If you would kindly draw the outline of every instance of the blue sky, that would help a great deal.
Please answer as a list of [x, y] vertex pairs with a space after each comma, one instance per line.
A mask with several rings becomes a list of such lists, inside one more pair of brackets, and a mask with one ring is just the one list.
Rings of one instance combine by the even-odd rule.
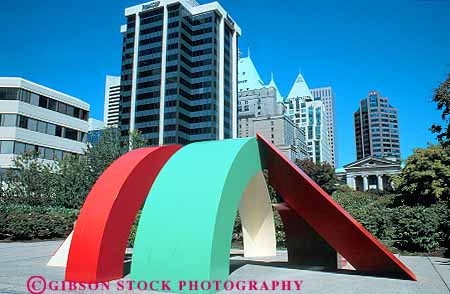
[[[428, 130], [432, 122], [439, 122], [440, 117], [431, 101], [433, 91], [450, 70], [450, 0], [363, 1], [327, 1], [223, 0], [219, 1], [242, 28], [243, 34], [239, 41], [244, 54], [250, 49], [252, 58], [265, 82], [269, 82], [272, 70], [281, 93], [286, 96], [300, 69], [310, 87], [331, 85], [335, 89], [337, 101], [337, 117], [339, 165], [355, 160], [354, 131], [352, 121], [353, 112], [357, 109], [359, 100], [367, 95], [368, 91], [376, 89], [389, 98], [392, 105], [398, 107], [399, 113], [402, 156], [406, 158], [414, 148], [424, 146], [435, 138]], [[119, 75], [121, 58], [121, 36], [118, 30], [125, 20], [123, 14], [124, 8], [144, 1], [101, 0], [97, 1], [25, 0], [21, 1], [3, 0], [0, 7], [0, 24], [2, 28], [2, 45], [0, 49], [0, 76], [20, 76], [85, 100], [91, 104], [91, 116], [102, 120], [103, 112], [104, 82], [106, 74]]]

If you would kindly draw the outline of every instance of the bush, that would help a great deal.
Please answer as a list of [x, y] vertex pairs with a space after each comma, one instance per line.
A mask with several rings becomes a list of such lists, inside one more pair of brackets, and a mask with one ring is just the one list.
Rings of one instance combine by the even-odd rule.
[[280, 215], [275, 209], [273, 213], [274, 214], [274, 218], [275, 226], [276, 237], [277, 247], [280, 248], [287, 248], [285, 231], [284, 230], [284, 226]]
[[131, 229], [130, 234], [128, 241], [128, 247], [134, 247], [134, 240], [135, 242], [136, 233], [138, 225], [141, 215], [141, 211], [139, 211], [135, 219]]
[[397, 195], [389, 195], [379, 196], [370, 193], [356, 192], [344, 193], [338, 192], [333, 194], [333, 198], [370, 232], [387, 246], [393, 249], [403, 250], [411, 252], [430, 252], [445, 244], [444, 243], [446, 235], [446, 222], [442, 221], [443, 216], [447, 215], [450, 211], [441, 203], [433, 205], [429, 207], [419, 206], [401, 206], [395, 207], [394, 205]]
[[355, 191], [346, 193], [338, 192], [333, 194], [333, 198], [371, 233], [379, 239], [390, 239], [392, 231], [392, 226], [390, 220], [390, 209], [387, 207], [393, 202], [392, 197], [387, 196], [379, 197], [372, 193], [356, 192]]
[[7, 224], [6, 219], [7, 214], [6, 213], [5, 207], [4, 207], [0, 205], [0, 239], [2, 239], [6, 238], [6, 234], [5, 236]]
[[338, 192], [344, 193], [348, 193], [354, 191], [354, 190], [347, 185], [345, 184], [340, 184], [336, 186], [336, 193], [340, 193]]
[[394, 246], [399, 249], [411, 252], [430, 252], [443, 245], [444, 237], [444, 231], [441, 230], [441, 221], [442, 217], [446, 211], [445, 207], [441, 205], [434, 205], [430, 207], [417, 206], [415, 207], [402, 206], [393, 210], [392, 218], [392, 222], [394, 225], [394, 232], [393, 236], [394, 240]]
[[10, 206], [4, 206], [0, 208], [0, 214], [4, 215], [3, 222], [0, 220], [0, 235], [1, 239], [20, 240], [47, 239], [62, 238], [66, 238], [73, 228], [73, 225], [78, 215], [78, 210], [70, 209], [47, 207], [37, 207], [22, 205], [12, 205]]
[[[4, 239], [11, 240], [29, 240], [38, 239], [43, 240], [61, 238], [66, 238], [73, 229], [73, 226], [79, 214], [79, 210], [75, 209], [69, 209], [53, 207], [40, 207], [24, 205], [14, 205], [4, 206], [0, 205], [0, 240]], [[139, 212], [133, 224], [128, 241], [128, 246], [133, 248], [138, 223], [140, 218], [141, 212]]]

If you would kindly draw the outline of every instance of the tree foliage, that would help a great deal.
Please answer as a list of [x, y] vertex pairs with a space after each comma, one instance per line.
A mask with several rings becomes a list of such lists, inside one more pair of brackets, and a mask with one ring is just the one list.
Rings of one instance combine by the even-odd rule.
[[428, 205], [434, 203], [440, 200], [448, 200], [450, 193], [450, 150], [439, 145], [431, 145], [427, 148], [421, 148], [415, 149], [413, 154], [406, 160], [406, 164], [402, 172], [395, 180], [397, 188], [402, 195], [402, 199], [407, 205], [424, 204]]
[[431, 128], [432, 132], [438, 134], [437, 138], [442, 145], [446, 147], [450, 148], [450, 74], [449, 72], [447, 79], [443, 82], [440, 85], [434, 92], [433, 101], [437, 103], [437, 108], [442, 111], [441, 117], [443, 121], [443, 125], [438, 124], [434, 124]]
[[309, 159], [303, 160], [297, 160], [296, 163], [303, 171], [323, 189], [330, 195], [336, 190], [336, 186], [337, 182], [334, 168], [329, 164], [324, 162], [317, 164], [313, 162], [313, 161]]
[[69, 208], [80, 208], [91, 188], [97, 179], [112, 162], [131, 149], [143, 147], [146, 143], [137, 132], [131, 133], [128, 142], [121, 142], [119, 130], [115, 129], [107, 129], [102, 132], [99, 142], [93, 145], [89, 144], [84, 155], [69, 155], [55, 162], [50, 162], [39, 159], [36, 153], [25, 153], [17, 157], [14, 161], [15, 168], [10, 170], [5, 176], [3, 192], [0, 199], [0, 203], [19, 204], [34, 206], [53, 206]]
[[51, 184], [52, 174], [54, 170], [54, 165], [48, 163], [38, 158], [38, 154], [35, 152], [29, 152], [18, 156], [13, 161], [15, 168], [7, 171], [2, 180], [3, 182], [2, 194], [0, 200], [0, 204], [18, 203], [35, 206], [43, 203], [47, 203], [53, 197]]

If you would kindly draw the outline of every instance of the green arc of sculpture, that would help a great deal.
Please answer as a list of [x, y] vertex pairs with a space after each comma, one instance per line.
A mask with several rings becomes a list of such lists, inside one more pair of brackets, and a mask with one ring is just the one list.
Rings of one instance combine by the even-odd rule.
[[[229, 256], [233, 226], [241, 200], [251, 182], [265, 183], [262, 176], [262, 168], [256, 138], [203, 142], [186, 146], [171, 157], [156, 179], [144, 206], [136, 235], [134, 252], [132, 257], [131, 278], [135, 280], [170, 280], [173, 284], [182, 281], [227, 280], [229, 272]], [[259, 226], [263, 222], [269, 227], [270, 235], [274, 234], [273, 215], [270, 222], [260, 221]], [[275, 246], [274, 235], [273, 239], [269, 237], [267, 242]], [[270, 203], [266, 204], [272, 214]], [[267, 195], [267, 202], [271, 202]]]

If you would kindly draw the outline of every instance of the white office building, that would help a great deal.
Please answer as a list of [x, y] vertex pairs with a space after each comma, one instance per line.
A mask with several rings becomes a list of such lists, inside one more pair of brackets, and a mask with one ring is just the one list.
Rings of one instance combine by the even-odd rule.
[[319, 100], [315, 100], [307, 84], [300, 72], [285, 102], [286, 106], [288, 110], [288, 114], [296, 124], [300, 128], [305, 132], [308, 153], [311, 159], [316, 163], [326, 162], [333, 166], [331, 151], [328, 139], [327, 119], [325, 107], [323, 101]]
[[0, 173], [5, 169], [13, 167], [13, 160], [18, 153], [38, 151], [39, 157], [49, 160], [58, 159], [69, 153], [76, 154], [83, 154], [85, 150], [88, 128], [89, 104], [71, 96], [20, 78], [0, 77]]
[[120, 85], [120, 76], [111, 76], [107, 75], [106, 78], [105, 87], [104, 110], [104, 115], [103, 119], [106, 126], [109, 127], [118, 127], [119, 121]]
[[313, 96], [313, 100], [318, 100], [322, 101], [324, 106], [327, 118], [327, 123], [328, 139], [330, 147], [331, 155], [332, 162], [334, 167], [336, 167], [338, 163], [338, 157], [337, 159], [338, 154], [337, 150], [336, 133], [337, 132], [336, 127], [335, 97], [335, 94], [331, 86], [326, 86], [328, 87], [323, 87], [311, 89], [311, 92]]

